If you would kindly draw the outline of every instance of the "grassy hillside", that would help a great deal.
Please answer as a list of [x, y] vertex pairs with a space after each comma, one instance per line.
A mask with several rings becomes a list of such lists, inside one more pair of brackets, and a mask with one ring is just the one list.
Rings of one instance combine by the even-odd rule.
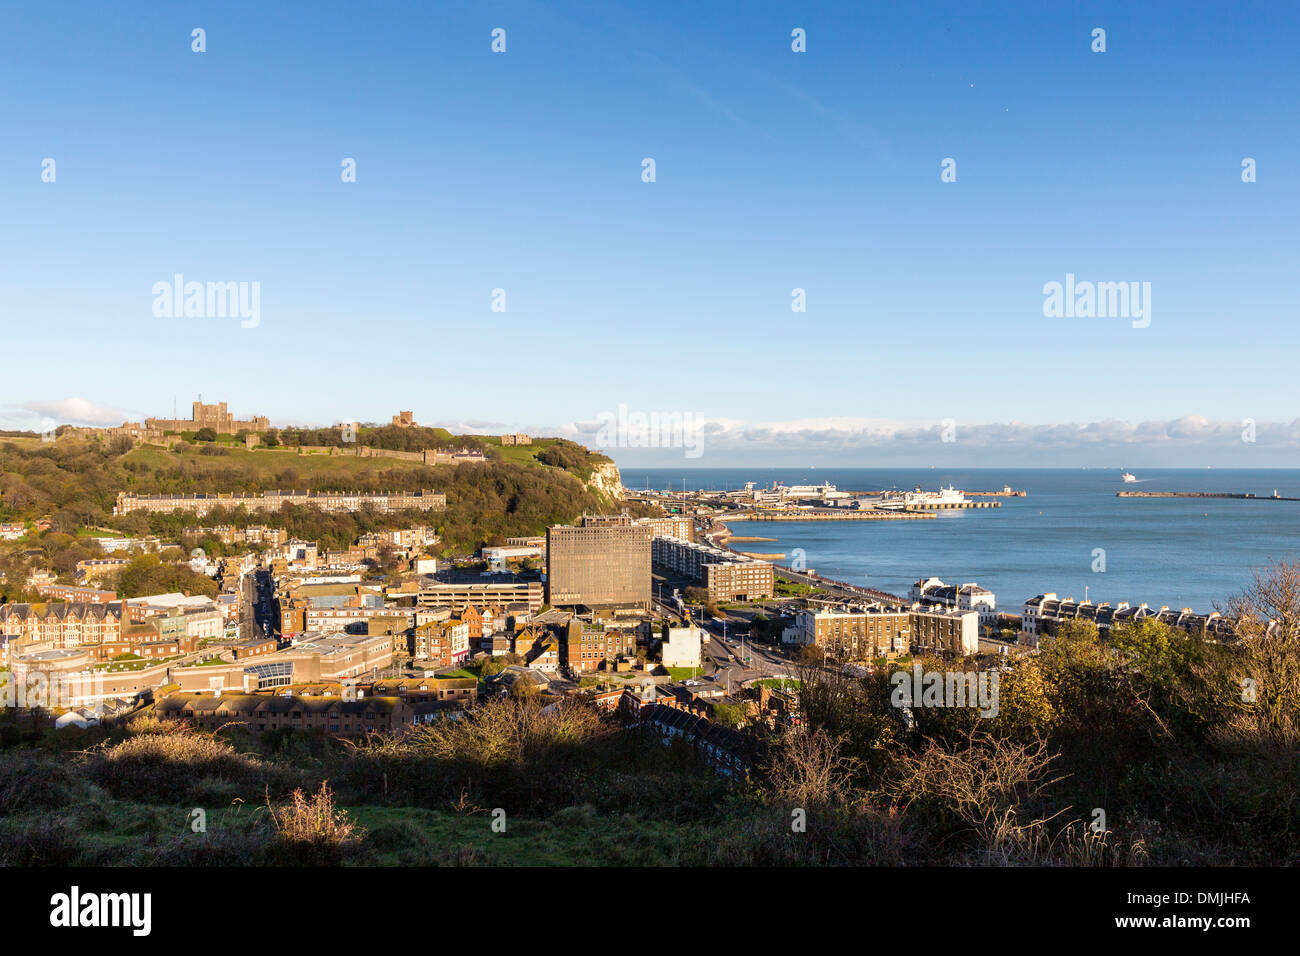
[[176, 539], [184, 525], [196, 523], [191, 515], [111, 517], [118, 491], [139, 493], [252, 492], [278, 489], [392, 491], [431, 489], [448, 494], [448, 510], [442, 513], [378, 516], [369, 514], [324, 516], [312, 509], [287, 509], [281, 514], [214, 513], [204, 523], [269, 523], [337, 547], [364, 531], [414, 521], [438, 525], [451, 547], [470, 548], [503, 536], [541, 533], [547, 524], [572, 520], [582, 513], [608, 511], [616, 503], [584, 486], [595, 467], [610, 459], [561, 439], [543, 439], [530, 446], [503, 448], [495, 441], [482, 441], [488, 462], [429, 466], [416, 462], [348, 455], [299, 454], [296, 448], [261, 448], [253, 450], [218, 442], [183, 445], [171, 449], [150, 445], [131, 448], [127, 443], [13, 438], [0, 442], [0, 521], [52, 517], [56, 529], [73, 535], [86, 528], [111, 528], [128, 533], [154, 533]]

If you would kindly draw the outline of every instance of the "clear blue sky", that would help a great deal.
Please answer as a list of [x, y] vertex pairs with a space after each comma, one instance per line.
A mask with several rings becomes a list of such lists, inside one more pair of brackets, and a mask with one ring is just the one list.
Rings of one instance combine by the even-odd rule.
[[[74, 398], [132, 413], [162, 414], [196, 395], [280, 420], [382, 419], [408, 408], [422, 421], [484, 421], [521, 427], [589, 420], [620, 403], [756, 423], [845, 416], [886, 420], [1055, 423], [1178, 419], [1288, 421], [1295, 417], [1300, 186], [1300, 4], [1025, 3], [283, 4], [245, 3], [7, 4], [0, 13], [0, 129], [0, 314], [8, 358], [0, 399], [7, 408]], [[1044, 319], [1042, 285], [1065, 276], [1152, 283], [1152, 326], [1136, 330], [1124, 319]], [[194, 280], [261, 282], [261, 324], [153, 317], [151, 286], [179, 272]], [[1258, 183], [1241, 183], [1242, 157], [1257, 159]], [[807, 289], [807, 313], [790, 312], [791, 288]], [[791, 28], [806, 28], [808, 53], [791, 52]], [[507, 29], [507, 53], [490, 52], [492, 28]], [[357, 159], [357, 183], [340, 182], [342, 158]], [[939, 182], [943, 158], [956, 158], [958, 182]], [[657, 183], [641, 182], [642, 157], [657, 160]], [[206, 29], [207, 53], [190, 52], [192, 28]], [[41, 183], [42, 158], [57, 160], [57, 183]], [[1107, 30], [1107, 53], [1090, 51], [1092, 28]], [[488, 310], [495, 287], [507, 290], [507, 313]], [[716, 375], [700, 379], [700, 360], [711, 353]]]

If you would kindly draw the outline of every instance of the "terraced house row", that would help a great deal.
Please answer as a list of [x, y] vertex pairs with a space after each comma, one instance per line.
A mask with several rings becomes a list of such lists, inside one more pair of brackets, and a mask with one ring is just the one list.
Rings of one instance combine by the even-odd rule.
[[1059, 599], [1056, 592], [1045, 592], [1026, 601], [1023, 607], [1021, 629], [1028, 643], [1034, 643], [1045, 627], [1069, 620], [1080, 620], [1093, 622], [1103, 634], [1117, 624], [1150, 619], [1196, 634], [1222, 640], [1231, 639], [1235, 634], [1235, 626], [1232, 620], [1216, 612], [1201, 615], [1190, 608], [1172, 609], [1166, 606], [1152, 608], [1144, 602], [1137, 605], [1121, 602], [1113, 606], [1106, 602], [1077, 601], [1072, 598]]
[[922, 652], [961, 656], [978, 653], [978, 611], [916, 604], [893, 607], [880, 604], [872, 605], [821, 610], [801, 610], [796, 612], [793, 626], [785, 629], [782, 637], [783, 643], [816, 646], [843, 658], [863, 660]]
[[142, 657], [158, 657], [164, 647], [177, 654], [192, 651], [201, 640], [218, 638], [224, 633], [224, 614], [208, 599], [195, 600], [190, 606], [172, 603], [167, 606], [154, 606], [146, 603], [148, 599], [132, 599], [123, 617], [122, 602], [63, 602], [44, 604], [13, 603], [0, 605], [0, 640], [7, 655], [35, 650], [60, 650], [86, 647], [96, 659], [103, 660], [124, 653], [134, 653]]

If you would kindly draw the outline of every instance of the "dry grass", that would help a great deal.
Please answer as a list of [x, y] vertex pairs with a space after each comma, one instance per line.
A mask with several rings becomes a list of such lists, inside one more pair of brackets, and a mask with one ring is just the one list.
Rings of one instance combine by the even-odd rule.
[[567, 700], [552, 707], [544, 707], [534, 700], [503, 697], [486, 702], [457, 720], [445, 720], [423, 725], [401, 738], [372, 740], [365, 745], [384, 755], [402, 752], [440, 760], [468, 762], [483, 767], [523, 763], [543, 755], [553, 748], [585, 745], [604, 735], [617, 732], [602, 722], [599, 714], [592, 708]]
[[214, 735], [178, 723], [167, 725], [165, 732], [157, 733], [147, 730], [111, 746], [101, 746], [87, 754], [92, 775], [115, 795], [158, 802], [174, 802], [193, 792], [197, 786], [215, 781], [233, 784], [246, 784], [265, 775], [266, 767], [255, 757], [240, 753], [228, 742]]
[[277, 806], [268, 796], [266, 805], [274, 830], [280, 839], [286, 860], [307, 865], [323, 865], [338, 864], [360, 848], [366, 832], [349, 819], [346, 811], [336, 807], [333, 794], [323, 780], [318, 791], [309, 795], [300, 789], [295, 789], [284, 803]]

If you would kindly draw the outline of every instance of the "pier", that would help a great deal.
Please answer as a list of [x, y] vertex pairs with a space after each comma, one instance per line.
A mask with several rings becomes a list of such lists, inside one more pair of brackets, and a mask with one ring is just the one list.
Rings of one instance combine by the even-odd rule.
[[1268, 496], [1259, 496], [1252, 493], [1197, 492], [1142, 491], [1117, 491], [1116, 497], [1147, 498], [1179, 498], [1257, 500], [1264, 501], [1300, 501], [1298, 497], [1286, 497], [1275, 494]]
[[1000, 501], [950, 501], [946, 502], [929, 502], [911, 503], [904, 506], [902, 510], [907, 511], [924, 511], [947, 510], [975, 509], [998, 508], [1002, 505]]
[[727, 516], [732, 520], [775, 521], [844, 520], [905, 520], [934, 519], [934, 514], [914, 510], [862, 511], [850, 511], [846, 509], [843, 513], [809, 512], [754, 513]]

